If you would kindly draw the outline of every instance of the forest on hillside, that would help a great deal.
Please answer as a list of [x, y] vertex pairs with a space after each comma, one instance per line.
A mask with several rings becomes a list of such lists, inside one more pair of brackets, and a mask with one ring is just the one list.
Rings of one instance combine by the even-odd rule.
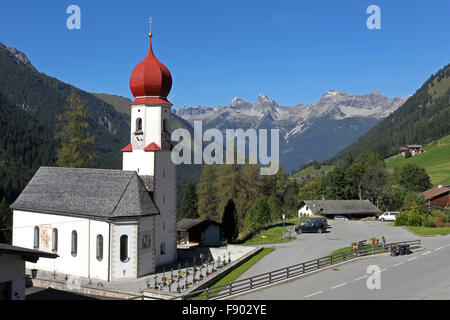
[[341, 151], [328, 160], [323, 162], [325, 164], [332, 164], [340, 159], [344, 159], [350, 154], [355, 157], [362, 153], [369, 151], [380, 154], [384, 158], [397, 154], [399, 147], [409, 144], [425, 144], [446, 136], [450, 134], [450, 64], [449, 64], [430, 77], [416, 93], [412, 96], [397, 110], [371, 129], [354, 143]]

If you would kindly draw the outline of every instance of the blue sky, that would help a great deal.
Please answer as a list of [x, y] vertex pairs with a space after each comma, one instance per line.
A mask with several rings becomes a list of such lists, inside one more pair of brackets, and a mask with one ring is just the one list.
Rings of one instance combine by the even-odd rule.
[[[24, 51], [38, 70], [88, 91], [109, 93], [130, 97], [129, 79], [132, 69], [146, 56], [148, 45], [148, 17], [153, 16], [153, 46], [155, 54], [171, 71], [174, 83], [169, 98], [175, 107], [200, 104], [208, 106], [225, 105], [235, 96], [254, 102], [259, 93], [265, 93], [283, 105], [307, 104], [316, 102], [328, 89], [343, 90], [357, 94], [365, 94], [376, 90], [389, 97], [404, 96], [414, 93], [431, 74], [450, 62], [450, 0], [413, 1], [349, 0], [279, 1], [229, 0], [225, 1], [205, 0], [159, 1], [41, 0], [37, 1], [4, 1], [0, 4], [0, 42]], [[66, 9], [71, 3], [81, 7], [81, 30], [67, 30], [66, 25]], [[381, 8], [381, 30], [370, 30], [366, 27], [367, 7], [374, 4]]]

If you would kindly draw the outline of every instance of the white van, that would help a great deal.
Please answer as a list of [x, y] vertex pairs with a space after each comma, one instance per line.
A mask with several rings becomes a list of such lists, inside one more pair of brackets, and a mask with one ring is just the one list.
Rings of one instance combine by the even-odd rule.
[[385, 212], [385, 213], [379, 216], [378, 219], [378, 220], [383, 222], [386, 221], [395, 221], [396, 219], [396, 214], [400, 213], [398, 212]]

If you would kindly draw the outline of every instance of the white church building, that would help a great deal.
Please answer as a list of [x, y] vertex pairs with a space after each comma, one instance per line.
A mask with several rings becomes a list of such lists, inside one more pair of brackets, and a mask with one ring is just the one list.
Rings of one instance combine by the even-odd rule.
[[27, 267], [64, 274], [110, 281], [133, 279], [154, 273], [157, 266], [174, 263], [177, 259], [176, 242], [176, 169], [171, 160], [171, 103], [167, 100], [172, 84], [171, 72], [153, 55], [151, 43], [150, 33], [150, 47], [147, 57], [131, 72], [130, 87], [135, 99], [131, 106], [131, 131], [130, 144], [123, 149], [123, 170], [41, 167], [11, 207], [13, 211], [13, 245], [58, 254], [57, 259], [42, 259]]

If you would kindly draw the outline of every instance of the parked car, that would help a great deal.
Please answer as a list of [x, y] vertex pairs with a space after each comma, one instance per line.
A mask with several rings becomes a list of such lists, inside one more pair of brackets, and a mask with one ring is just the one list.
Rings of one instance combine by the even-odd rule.
[[309, 221], [318, 222], [324, 224], [325, 227], [330, 228], [332, 227], [328, 224], [328, 222], [325, 218], [319, 217], [315, 217], [308, 220]]
[[378, 219], [379, 220], [383, 222], [386, 221], [395, 221], [396, 219], [396, 214], [400, 213], [398, 212], [385, 212], [385, 213], [379, 216]]
[[321, 221], [314, 221], [310, 220], [304, 222], [295, 227], [296, 234], [300, 234], [306, 232], [316, 232], [321, 233], [326, 232], [327, 226]]
[[350, 220], [349, 219], [343, 216], [336, 216], [335, 215], [334, 220], [346, 221]]

